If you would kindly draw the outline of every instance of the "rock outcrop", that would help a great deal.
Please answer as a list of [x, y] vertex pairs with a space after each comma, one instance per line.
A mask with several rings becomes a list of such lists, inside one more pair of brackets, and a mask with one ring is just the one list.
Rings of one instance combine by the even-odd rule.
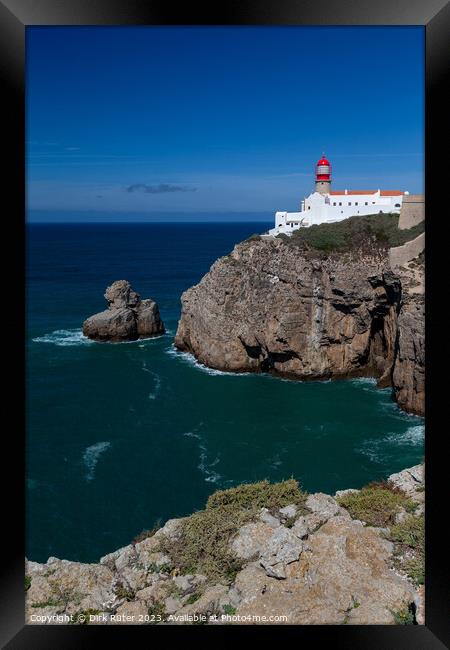
[[[169, 520], [164, 527], [151, 536], [106, 555], [96, 564], [86, 564], [51, 558], [44, 564], [26, 561], [26, 621], [32, 624], [58, 624], [77, 623], [116, 624], [253, 623], [304, 624], [393, 624], [404, 621], [424, 623], [424, 592], [395, 564], [396, 550], [389, 536], [389, 528], [374, 528], [352, 517], [349, 511], [338, 503], [337, 496], [316, 493], [308, 496], [301, 508], [296, 503], [279, 509], [275, 507], [256, 509], [252, 521], [238, 528], [229, 543], [230, 554], [240, 562], [240, 569], [229, 579], [214, 580], [201, 573], [180, 574], [174, 554], [177, 542], [182, 542], [182, 527], [192, 517]], [[424, 466], [417, 466], [389, 477], [390, 483], [409, 497], [414, 519], [423, 516]], [[199, 544], [198, 553], [203, 554], [206, 548]]]
[[224, 371], [269, 371], [301, 380], [363, 376], [376, 376], [383, 387], [392, 385], [401, 408], [420, 414], [424, 412], [423, 293], [410, 294], [407, 285], [402, 283], [403, 269], [391, 270], [387, 252], [369, 255], [351, 253], [325, 257], [311, 256], [294, 246], [277, 239], [259, 238], [238, 244], [230, 254], [217, 260], [200, 282], [183, 293], [181, 317], [175, 339], [175, 347], [193, 354], [202, 364]]
[[89, 317], [83, 324], [83, 335], [97, 341], [110, 341], [117, 342], [157, 336], [164, 333], [164, 325], [160, 317], [159, 308], [156, 302], [151, 299], [141, 299], [138, 293], [133, 290], [129, 282], [125, 280], [118, 280], [107, 288], [104, 296], [109, 304], [108, 309]]

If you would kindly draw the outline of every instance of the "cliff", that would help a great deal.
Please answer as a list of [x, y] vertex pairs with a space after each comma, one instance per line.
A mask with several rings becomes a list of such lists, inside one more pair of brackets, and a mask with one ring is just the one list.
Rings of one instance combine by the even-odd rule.
[[391, 269], [388, 250], [382, 247], [325, 254], [276, 238], [256, 237], [236, 245], [231, 254], [217, 260], [200, 282], [182, 294], [182, 313], [175, 339], [175, 347], [193, 354], [202, 363], [212, 368], [237, 372], [271, 372], [300, 380], [364, 376], [378, 377], [380, 387], [392, 386], [394, 395], [402, 408], [420, 415], [424, 414], [424, 323], [423, 260], [415, 260], [404, 267]]
[[420, 465], [391, 476], [388, 481], [372, 484], [360, 490], [345, 490], [330, 496], [322, 493], [306, 494], [293, 479], [272, 485], [264, 481], [217, 492], [210, 497], [205, 509], [185, 518], [169, 520], [162, 529], [141, 534], [134, 542], [100, 559], [99, 563], [87, 564], [51, 558], [44, 564], [26, 561], [26, 622], [32, 624], [149, 624], [216, 623], [343, 624], [391, 624], [424, 623], [423, 563], [424, 541], [424, 467]]

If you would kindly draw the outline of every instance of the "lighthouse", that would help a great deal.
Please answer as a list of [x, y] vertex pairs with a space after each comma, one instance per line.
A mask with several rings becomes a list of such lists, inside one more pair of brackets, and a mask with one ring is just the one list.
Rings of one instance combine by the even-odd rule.
[[300, 211], [296, 212], [279, 211], [275, 212], [275, 227], [269, 230], [268, 234], [274, 236], [281, 234], [291, 235], [294, 230], [324, 223], [334, 223], [353, 216], [374, 215], [381, 213], [396, 214], [400, 213], [404, 195], [408, 195], [408, 191], [375, 189], [367, 190], [331, 190], [331, 165], [324, 153], [315, 165], [315, 191], [301, 201]]
[[331, 190], [331, 165], [329, 161], [325, 158], [325, 154], [323, 154], [320, 160], [316, 163], [315, 170], [315, 191], [321, 194], [329, 194]]

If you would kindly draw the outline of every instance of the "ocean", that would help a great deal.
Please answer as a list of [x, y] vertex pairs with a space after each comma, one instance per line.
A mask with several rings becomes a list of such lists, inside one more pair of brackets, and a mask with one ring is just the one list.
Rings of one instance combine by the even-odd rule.
[[[229, 253], [235, 244], [254, 233], [268, 230], [269, 222], [198, 224], [27, 224], [27, 342], [26, 551], [28, 559], [43, 562], [50, 556], [92, 563], [107, 553], [128, 544], [138, 533], [170, 518], [186, 515], [203, 507], [211, 492], [249, 481], [296, 478], [305, 490], [329, 492], [363, 485], [420, 462], [424, 453], [424, 419], [402, 412], [391, 399], [390, 389], [378, 390], [373, 379], [308, 382], [290, 381], [264, 375], [229, 375], [202, 367], [189, 355], [177, 352], [172, 344], [180, 313], [181, 292], [199, 281], [217, 257]], [[107, 286], [117, 279], [127, 279], [141, 296], [157, 300], [168, 333], [160, 338], [116, 344], [90, 342], [81, 336], [83, 319], [107, 307], [103, 295]]]

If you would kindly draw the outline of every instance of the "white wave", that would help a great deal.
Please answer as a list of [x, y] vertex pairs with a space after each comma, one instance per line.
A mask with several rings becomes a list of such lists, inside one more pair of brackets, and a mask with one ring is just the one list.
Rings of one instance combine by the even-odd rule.
[[391, 433], [386, 436], [385, 440], [396, 444], [403, 445], [410, 445], [415, 446], [422, 445], [424, 441], [425, 433], [425, 429], [424, 425], [416, 425], [407, 428], [403, 433], [397, 434]]
[[221, 475], [211, 468], [215, 467], [220, 461], [220, 457], [218, 456], [210, 463], [207, 462], [208, 458], [208, 454], [206, 446], [200, 445], [201, 454], [200, 455], [200, 462], [197, 468], [204, 474], [205, 478], [204, 477], [205, 482], [217, 483], [221, 479]]
[[210, 375], [233, 376], [258, 376], [258, 373], [244, 372], [223, 371], [216, 369], [210, 368], [199, 362], [192, 353], [180, 351], [173, 346], [166, 350], [166, 354], [177, 358], [183, 362], [205, 373]]
[[198, 433], [198, 429], [204, 424], [200, 423], [199, 427], [191, 431], [184, 432], [182, 435], [186, 437], [193, 438], [199, 441], [198, 445], [199, 453], [199, 463], [197, 467], [204, 476], [205, 482], [216, 483], [223, 477], [213, 468], [220, 463], [220, 452], [212, 462], [208, 462], [208, 450], [203, 436]]
[[[144, 343], [145, 344], [156, 340], [167, 337], [168, 333], [167, 331], [163, 334], [149, 337], [145, 337], [138, 339], [137, 343], [138, 342], [140, 343], [139, 347], [145, 347]], [[131, 341], [132, 343], [137, 341]]]
[[82, 329], [59, 329], [45, 335], [33, 338], [32, 341], [36, 343], [48, 343], [60, 346], [71, 346], [91, 344], [101, 344], [120, 345], [125, 344], [130, 345], [137, 344], [139, 348], [144, 348], [150, 343], [160, 338], [164, 338], [167, 334], [160, 335], [152, 337], [129, 341], [112, 342], [106, 341], [95, 341], [83, 335]]
[[182, 434], [184, 435], [182, 436], [195, 438], [201, 440], [201, 436], [198, 434], [194, 432], [188, 431], [190, 432], [186, 432]]
[[278, 454], [273, 457], [273, 458], [269, 460], [269, 465], [271, 468], [276, 470], [277, 469], [282, 465], [282, 461], [279, 455], [280, 454]]
[[91, 344], [95, 342], [84, 336], [81, 329], [63, 329], [61, 330], [56, 330], [53, 332], [40, 337], [33, 338], [32, 341], [36, 343], [48, 343], [60, 346], [73, 346]]
[[142, 366], [142, 370], [147, 373], [151, 374], [154, 379], [154, 391], [148, 394], [148, 399], [152, 400], [156, 399], [159, 393], [161, 385], [161, 379], [159, 375], [155, 372], [146, 367], [146, 362], [144, 361]]
[[108, 440], [103, 442], [99, 442], [87, 447], [83, 455], [83, 460], [87, 470], [85, 477], [87, 481], [93, 480], [97, 463], [98, 463], [99, 457], [106, 449], [110, 447], [111, 444]]
[[348, 381], [352, 383], [361, 384], [365, 384], [376, 385], [377, 383], [377, 379], [372, 377], [360, 377], [356, 378], [350, 379]]
[[370, 439], [363, 443], [357, 450], [361, 454], [369, 458], [375, 462], [382, 462], [387, 459], [389, 450], [389, 445], [395, 445], [407, 447], [415, 447], [422, 446], [424, 442], [425, 428], [423, 424], [409, 427], [404, 431], [398, 433], [390, 432], [381, 438], [377, 439]]

